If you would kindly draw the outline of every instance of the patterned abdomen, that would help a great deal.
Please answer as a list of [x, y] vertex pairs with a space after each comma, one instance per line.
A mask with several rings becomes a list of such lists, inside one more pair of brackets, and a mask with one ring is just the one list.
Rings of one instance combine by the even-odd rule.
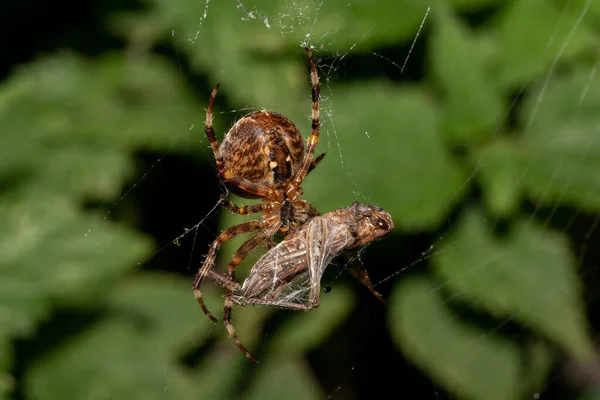
[[[226, 135], [220, 146], [220, 150], [225, 162], [225, 170], [229, 171], [232, 175], [244, 178], [264, 188], [270, 188], [289, 183], [301, 165], [304, 146], [301, 134], [292, 122], [278, 113], [263, 110], [251, 113], [238, 120]], [[259, 197], [242, 190], [235, 193], [247, 198]]]

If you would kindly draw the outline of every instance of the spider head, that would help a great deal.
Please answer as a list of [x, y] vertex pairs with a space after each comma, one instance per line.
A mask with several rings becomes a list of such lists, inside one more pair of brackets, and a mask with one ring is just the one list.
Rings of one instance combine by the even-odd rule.
[[349, 208], [353, 220], [352, 223], [355, 227], [354, 234], [355, 241], [351, 247], [357, 247], [384, 236], [390, 233], [394, 228], [394, 224], [392, 220], [391, 215], [381, 208], [376, 206], [367, 205], [361, 204], [355, 201]]

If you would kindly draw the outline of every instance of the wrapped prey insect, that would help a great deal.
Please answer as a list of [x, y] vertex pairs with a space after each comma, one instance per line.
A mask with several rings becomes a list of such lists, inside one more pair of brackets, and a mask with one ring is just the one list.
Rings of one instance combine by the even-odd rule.
[[[208, 278], [228, 289], [228, 293], [225, 298], [224, 322], [230, 335], [245, 355], [252, 361], [257, 362], [244, 347], [238, 339], [234, 328], [230, 322], [231, 308], [234, 304], [242, 306], [253, 305], [264, 305], [282, 308], [307, 311], [318, 307], [320, 303], [321, 279], [326, 268], [335, 258], [350, 250], [357, 248], [390, 233], [394, 227], [391, 216], [381, 208], [354, 202], [351, 206], [314, 217], [288, 234], [282, 241], [273, 247], [256, 262], [243, 284], [233, 281], [226, 276], [211, 269], [207, 273]], [[381, 297], [372, 287], [367, 275], [363, 272], [356, 277], [376, 295]]]

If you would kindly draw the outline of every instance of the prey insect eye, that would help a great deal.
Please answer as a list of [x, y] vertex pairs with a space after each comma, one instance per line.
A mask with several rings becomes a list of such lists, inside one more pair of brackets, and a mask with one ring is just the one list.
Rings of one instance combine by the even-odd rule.
[[382, 219], [378, 219], [377, 222], [377, 226], [384, 230], [389, 230], [389, 225], [386, 221]]

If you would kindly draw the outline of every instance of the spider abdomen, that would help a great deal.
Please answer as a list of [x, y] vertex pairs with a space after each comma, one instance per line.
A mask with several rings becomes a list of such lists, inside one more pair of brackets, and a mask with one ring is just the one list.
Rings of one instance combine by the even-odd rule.
[[[224, 169], [234, 176], [243, 178], [264, 188], [268, 188], [285, 185], [290, 182], [294, 175], [300, 168], [304, 151], [304, 146], [301, 134], [294, 124], [281, 114], [263, 110], [248, 114], [236, 122], [226, 135], [221, 145], [220, 150], [224, 160]], [[244, 197], [255, 197], [253, 193], [242, 192], [238, 193]]]

